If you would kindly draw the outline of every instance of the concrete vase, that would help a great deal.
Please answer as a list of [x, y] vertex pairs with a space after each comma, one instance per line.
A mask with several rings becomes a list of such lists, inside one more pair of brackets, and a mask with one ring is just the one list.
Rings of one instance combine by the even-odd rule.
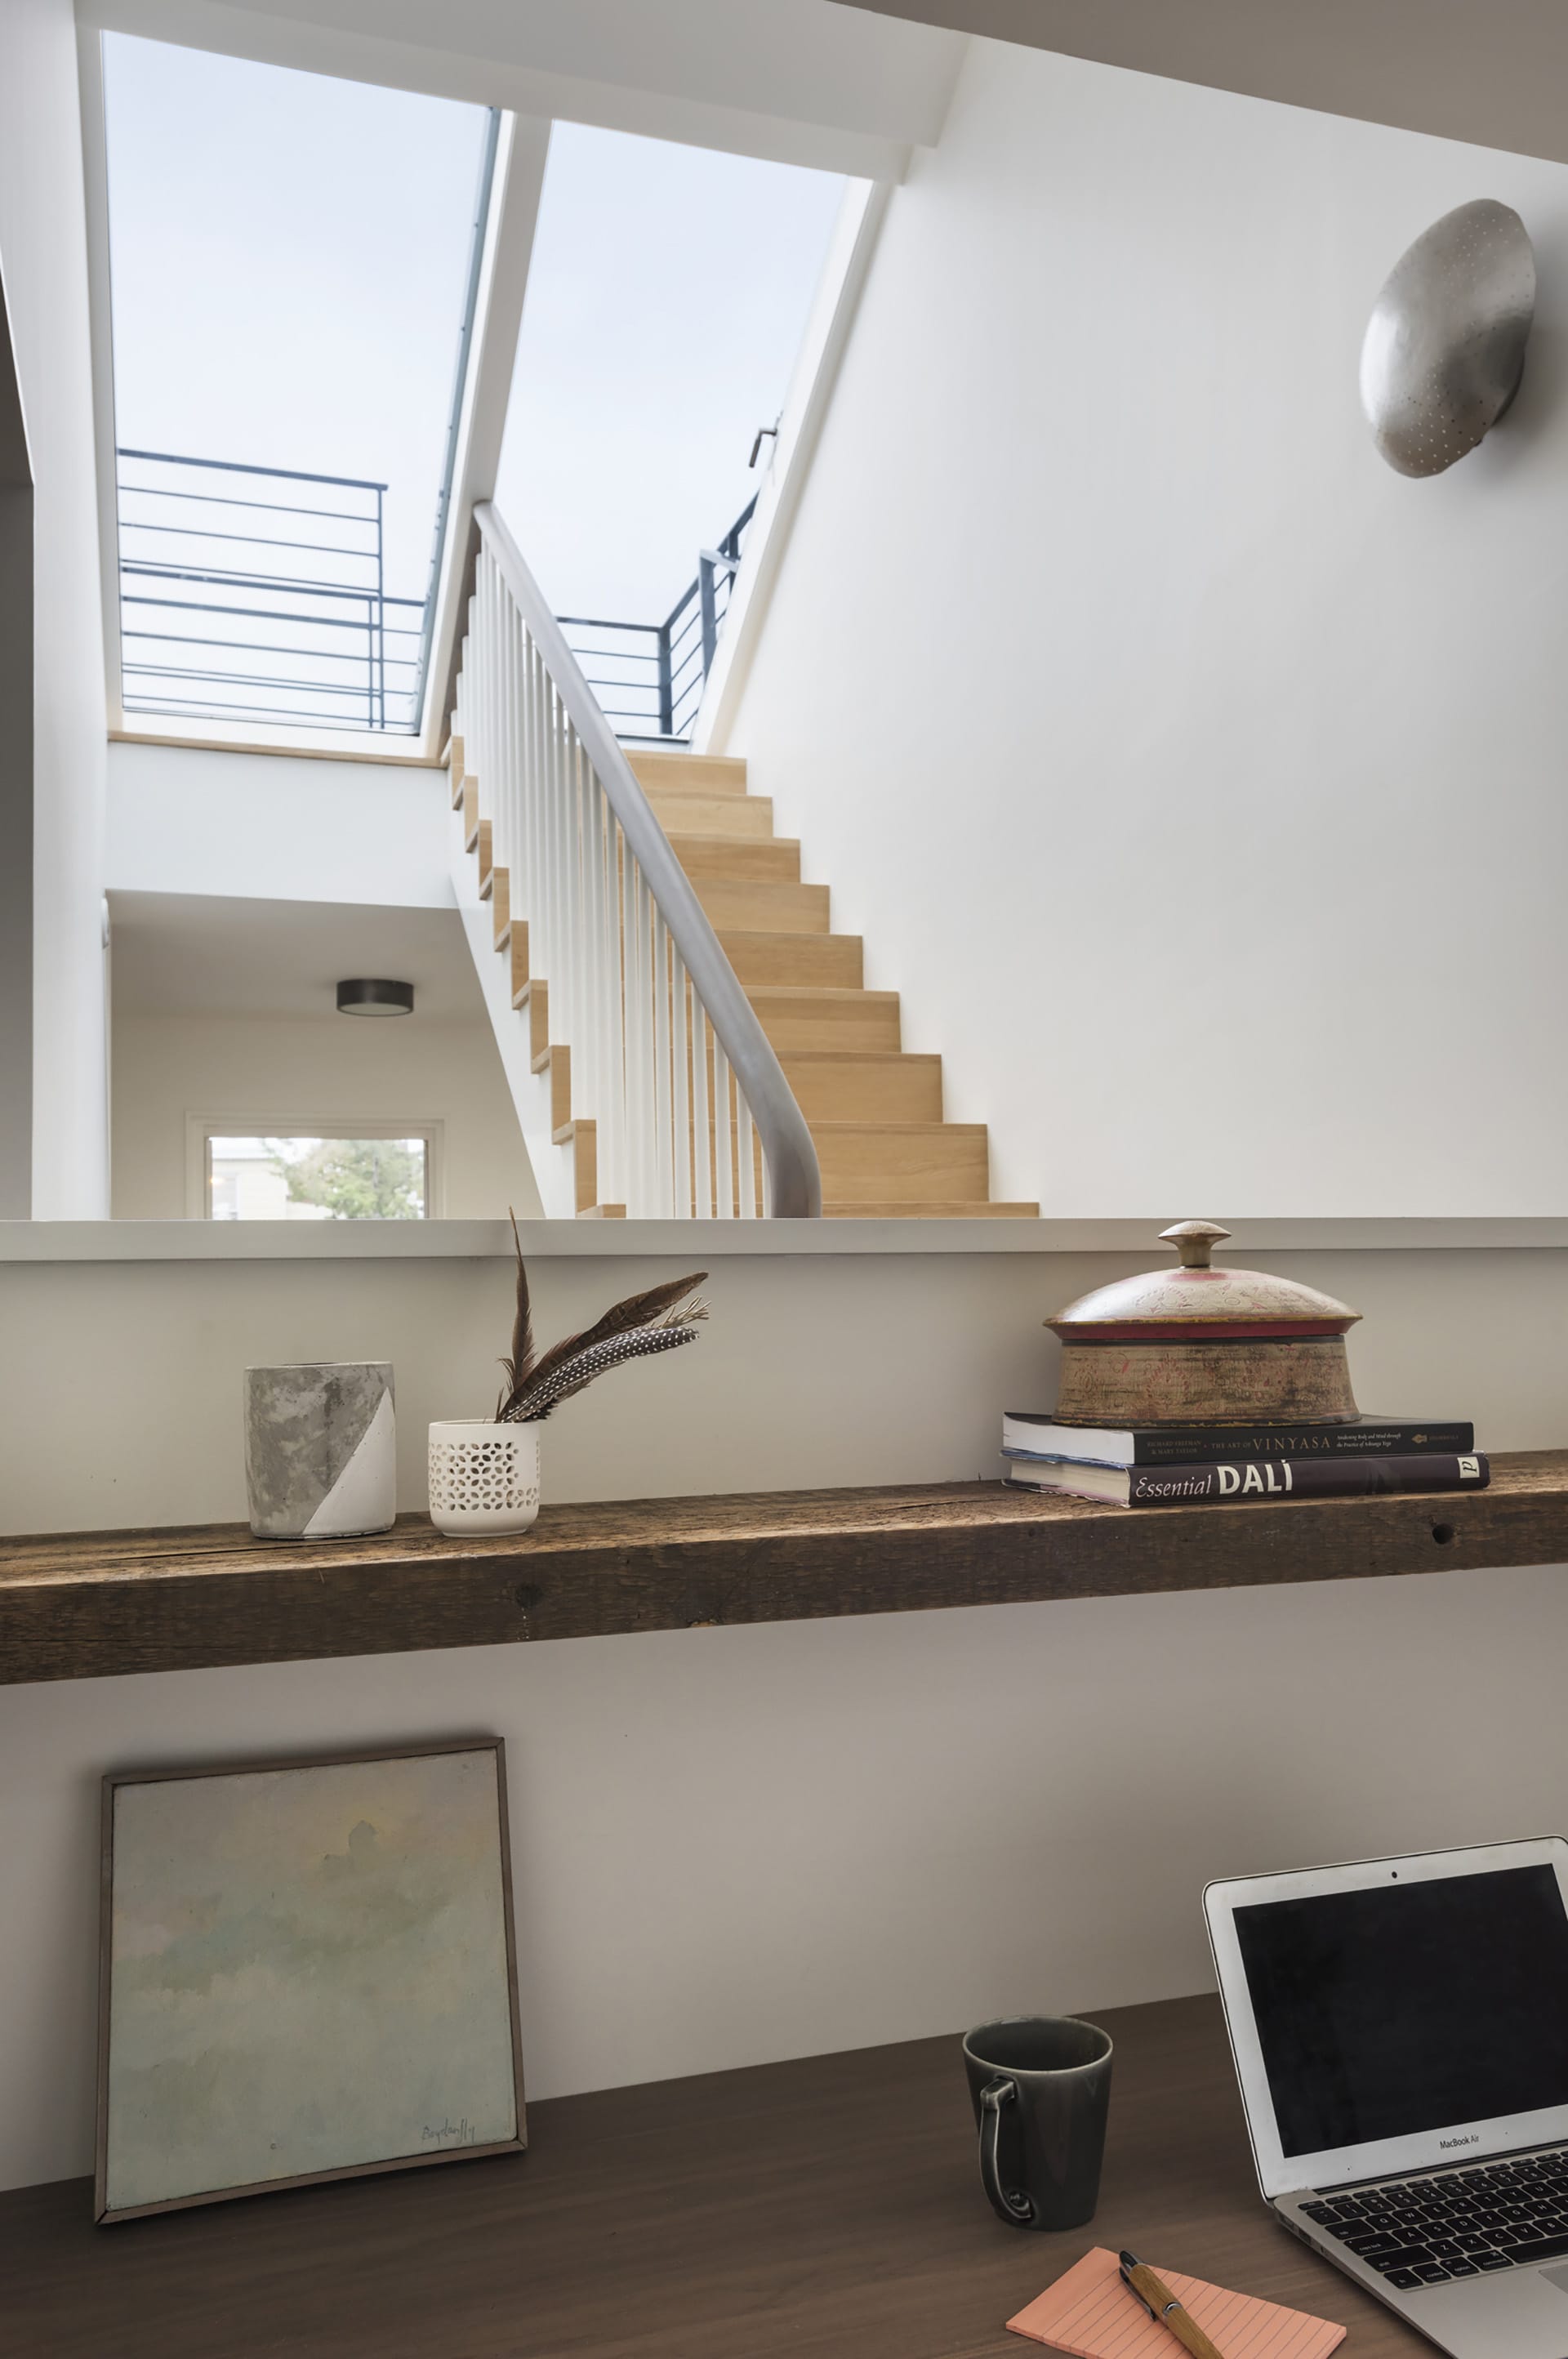
[[389, 1529], [395, 1517], [395, 1447], [393, 1368], [389, 1363], [306, 1364], [245, 1369], [246, 1465], [252, 1532], [262, 1538], [299, 1538], [367, 1534]]

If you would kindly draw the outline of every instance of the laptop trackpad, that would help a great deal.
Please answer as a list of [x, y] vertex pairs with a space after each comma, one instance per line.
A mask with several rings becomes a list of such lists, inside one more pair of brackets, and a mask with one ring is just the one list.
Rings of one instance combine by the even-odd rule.
[[1559, 2267], [1543, 2269], [1539, 2272], [1540, 2276], [1563, 2291], [1568, 2294], [1568, 2266]]

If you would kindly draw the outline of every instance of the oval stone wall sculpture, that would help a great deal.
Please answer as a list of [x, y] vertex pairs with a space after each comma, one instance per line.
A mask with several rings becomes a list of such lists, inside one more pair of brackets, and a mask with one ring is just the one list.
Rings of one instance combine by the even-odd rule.
[[1400, 473], [1418, 478], [1441, 473], [1476, 447], [1507, 410], [1520, 382], [1535, 301], [1536, 276], [1531, 241], [1518, 213], [1498, 201], [1478, 199], [1443, 216], [1408, 248], [1387, 278], [1374, 308], [1363, 342], [1360, 378], [1363, 405], [1383, 457]]

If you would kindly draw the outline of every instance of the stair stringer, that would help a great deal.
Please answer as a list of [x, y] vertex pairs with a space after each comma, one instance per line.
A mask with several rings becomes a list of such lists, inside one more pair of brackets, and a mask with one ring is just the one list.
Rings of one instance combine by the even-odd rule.
[[572, 1218], [577, 1214], [574, 1147], [557, 1144], [552, 1139], [551, 1083], [549, 1072], [536, 1073], [532, 1071], [529, 1019], [511, 1005], [511, 962], [496, 954], [492, 906], [479, 895], [477, 864], [465, 845], [465, 821], [460, 807], [450, 817], [450, 871], [454, 894], [546, 1219]]

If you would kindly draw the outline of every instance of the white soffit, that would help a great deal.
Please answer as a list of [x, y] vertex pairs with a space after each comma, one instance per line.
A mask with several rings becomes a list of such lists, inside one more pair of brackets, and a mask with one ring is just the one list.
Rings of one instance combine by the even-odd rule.
[[265, 5], [219, 5], [219, 0], [77, 0], [82, 24], [277, 64], [511, 109], [524, 115], [568, 120], [874, 179], [901, 179], [911, 148], [937, 141], [966, 43], [963, 34], [815, 0], [265, 0]]
[[346, 976], [384, 976], [413, 983], [416, 995], [413, 1023], [485, 1023], [484, 1009], [458, 911], [117, 891], [111, 894], [114, 1018], [317, 1020], [338, 1027], [346, 1038], [352, 1021], [336, 1011], [336, 983]]
[[1560, 0], [846, 0], [847, 7], [1003, 40], [1317, 111], [1552, 160], [1568, 161], [1568, 10]]

